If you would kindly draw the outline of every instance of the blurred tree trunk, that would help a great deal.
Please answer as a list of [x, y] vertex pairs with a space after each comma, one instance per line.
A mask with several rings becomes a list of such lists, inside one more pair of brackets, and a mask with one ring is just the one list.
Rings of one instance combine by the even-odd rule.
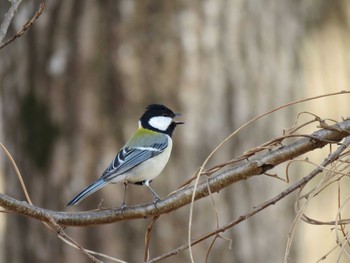
[[[1, 104], [3, 114], [4, 142], [16, 160], [35, 205], [56, 210], [64, 210], [66, 202], [89, 183], [98, 177], [120, 147], [136, 127], [138, 118], [147, 103], [161, 102], [184, 114], [186, 125], [175, 134], [174, 155], [164, 175], [154, 182], [155, 190], [165, 197], [194, 172], [208, 154], [232, 131], [251, 118], [273, 107], [292, 100], [302, 91], [298, 52], [304, 28], [302, 1], [275, 0], [265, 1], [219, 1], [215, 0], [199, 1], [82, 1], [48, 1], [46, 11], [29, 32], [10, 46], [0, 52], [1, 66], [0, 70]], [[290, 203], [277, 208], [278, 217], [271, 218], [265, 212], [224, 235], [233, 240], [232, 250], [228, 250], [228, 244], [220, 241], [210, 256], [212, 263], [220, 254], [221, 262], [281, 262], [290, 221]], [[86, 258], [61, 242], [40, 223], [13, 215], [7, 215], [5, 262], [86, 262]], [[69, 233], [85, 247], [132, 262], [140, 262], [143, 257], [143, 236], [149, 221], [143, 220], [96, 227], [68, 229]], [[231, 220], [280, 189], [280, 185], [271, 180], [257, 178], [249, 182], [238, 184], [224, 191], [216, 198], [221, 224]], [[283, 127], [290, 125], [292, 114], [285, 112], [284, 117], [280, 114], [272, 116], [247, 129], [214, 158], [221, 163], [256, 145], [281, 133]], [[161, 218], [152, 235], [151, 255], [155, 256], [187, 242], [188, 209], [183, 209], [168, 217]], [[111, 186], [97, 193], [74, 209], [79, 210], [96, 208], [103, 196], [105, 206], [120, 206], [122, 197], [122, 186]], [[194, 237], [215, 226], [214, 214], [210, 201], [196, 205]], [[17, 198], [24, 199], [12, 167], [6, 166], [6, 193]], [[151, 199], [147, 192], [135, 186], [128, 194], [129, 203], [140, 203]], [[22, 21], [27, 14], [34, 13], [37, 5], [27, 2], [22, 4], [17, 20]], [[204, 258], [207, 248], [206, 244], [194, 248], [195, 254]], [[176, 261], [188, 260], [188, 254], [182, 253]]]

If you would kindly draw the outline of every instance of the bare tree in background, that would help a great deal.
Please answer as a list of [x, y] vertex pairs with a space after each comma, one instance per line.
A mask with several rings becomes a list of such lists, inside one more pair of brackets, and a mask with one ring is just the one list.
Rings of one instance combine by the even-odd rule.
[[[310, 9], [323, 15], [312, 15], [320, 19], [340, 2], [314, 1], [311, 7], [301, 1], [215, 1], [67, 1], [52, 0], [47, 3], [46, 10], [35, 26], [19, 40], [0, 51], [0, 94], [2, 113], [3, 141], [17, 161], [34, 203], [53, 210], [64, 210], [66, 202], [81, 189], [100, 175], [106, 165], [135, 128], [137, 118], [148, 103], [161, 102], [183, 113], [186, 125], [175, 137], [173, 157], [163, 176], [154, 182], [154, 187], [164, 197], [187, 179], [178, 175], [192, 175], [212, 149], [233, 130], [252, 117], [275, 106], [292, 100], [303, 92], [299, 54], [308, 21], [305, 16]], [[225, 234], [233, 241], [231, 251], [225, 242], [210, 253], [210, 261], [221, 258], [223, 262], [280, 262], [284, 252], [286, 237], [291, 221], [292, 203], [287, 203], [282, 207], [276, 207], [276, 218], [264, 213]], [[85, 262], [85, 258], [46, 232], [39, 223], [9, 214], [5, 236], [4, 262]], [[122, 258], [130, 262], [139, 262], [143, 251], [144, 233], [150, 221], [142, 220], [97, 227], [68, 229], [70, 233], [86, 247]], [[237, 184], [217, 197], [221, 221], [226, 222], [239, 215], [248, 207], [278, 191], [279, 185], [258, 178], [254, 181]], [[294, 115], [286, 111], [284, 115], [277, 115], [237, 136], [232, 144], [215, 157], [214, 161], [222, 160], [234, 152], [238, 154], [281, 133], [281, 127], [290, 126]], [[185, 243], [187, 239], [188, 209], [182, 209], [154, 227], [150, 254], [157, 255]], [[75, 210], [96, 209], [102, 197], [106, 206], [118, 206], [122, 199], [122, 186], [111, 186], [81, 203]], [[215, 227], [214, 213], [210, 214], [210, 201], [195, 207], [193, 232]], [[19, 199], [23, 198], [12, 170], [5, 165], [5, 179], [6, 193]], [[28, 20], [27, 15], [37, 11], [39, 2], [23, 2], [14, 21]], [[149, 198], [148, 191], [132, 186], [127, 197], [130, 203], [141, 203]], [[209, 242], [195, 248], [194, 254], [203, 260]], [[188, 261], [188, 254], [180, 254], [176, 261]], [[17, 32], [14, 22], [9, 33]], [[0, 9], [5, 10], [4, 3], [0, 3]]]

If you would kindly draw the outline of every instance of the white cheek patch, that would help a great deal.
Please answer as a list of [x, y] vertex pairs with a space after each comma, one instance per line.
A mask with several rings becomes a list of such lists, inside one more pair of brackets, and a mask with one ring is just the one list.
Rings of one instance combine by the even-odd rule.
[[160, 116], [156, 116], [158, 117], [152, 117], [149, 121], [149, 125], [150, 125], [155, 128], [159, 130], [165, 131], [168, 128], [172, 121], [172, 118], [168, 117]]

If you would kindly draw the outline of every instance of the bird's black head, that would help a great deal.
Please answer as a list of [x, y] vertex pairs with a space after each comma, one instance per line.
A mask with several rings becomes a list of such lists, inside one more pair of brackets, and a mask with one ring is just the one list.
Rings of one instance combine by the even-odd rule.
[[183, 122], [179, 122], [173, 121], [174, 118], [180, 115], [175, 113], [170, 109], [163, 105], [159, 104], [151, 104], [146, 107], [146, 109], [145, 113], [141, 116], [140, 121], [140, 125], [144, 128], [168, 134], [170, 136], [172, 136], [172, 134], [175, 128], [178, 124], [183, 124]]

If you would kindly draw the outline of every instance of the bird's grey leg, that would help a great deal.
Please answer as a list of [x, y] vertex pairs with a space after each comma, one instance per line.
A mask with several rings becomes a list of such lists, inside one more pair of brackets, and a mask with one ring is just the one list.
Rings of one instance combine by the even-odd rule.
[[153, 194], [155, 198], [155, 201], [159, 201], [161, 200], [157, 193], [151, 188], [149, 184], [149, 180], [145, 180], [143, 183], [143, 185], [145, 185], [150, 189]]
[[125, 199], [126, 201], [126, 193], [128, 185], [128, 183], [126, 182], [123, 183], [124, 187], [124, 191], [123, 202], [121, 208], [123, 208], [127, 207], [126, 203]]

